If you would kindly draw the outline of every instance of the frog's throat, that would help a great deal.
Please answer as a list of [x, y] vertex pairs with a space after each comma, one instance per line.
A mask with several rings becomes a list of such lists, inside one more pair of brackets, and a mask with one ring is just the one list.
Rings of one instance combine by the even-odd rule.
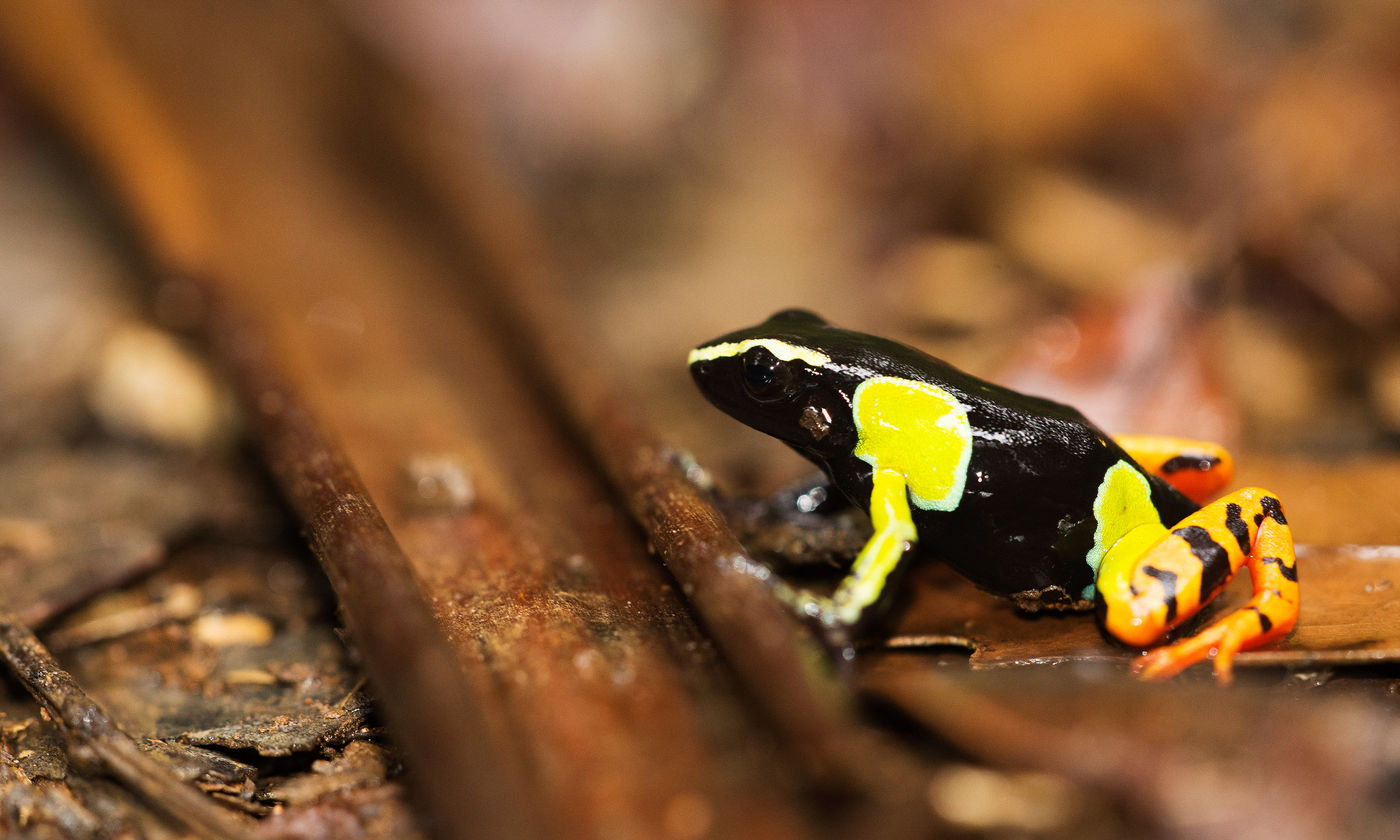
[[722, 358], [737, 356], [756, 346], [764, 347], [777, 358], [784, 361], [800, 360], [813, 367], [823, 367], [831, 363], [831, 357], [816, 349], [793, 344], [776, 339], [764, 338], [743, 340], [736, 342], [724, 342], [696, 348], [689, 353], [688, 364], [693, 365], [699, 362]]

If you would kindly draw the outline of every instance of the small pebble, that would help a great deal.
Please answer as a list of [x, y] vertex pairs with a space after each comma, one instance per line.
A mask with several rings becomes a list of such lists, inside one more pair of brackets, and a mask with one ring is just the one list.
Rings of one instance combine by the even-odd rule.
[[273, 639], [274, 631], [273, 624], [264, 617], [251, 613], [206, 613], [192, 623], [192, 631], [195, 638], [207, 644], [217, 647], [238, 645], [259, 646], [268, 644]]
[[171, 447], [202, 448], [231, 437], [234, 413], [230, 402], [203, 361], [181, 346], [171, 335], [141, 324], [129, 323], [115, 329], [102, 346], [89, 393], [90, 407], [106, 429], [117, 436], [149, 440]]

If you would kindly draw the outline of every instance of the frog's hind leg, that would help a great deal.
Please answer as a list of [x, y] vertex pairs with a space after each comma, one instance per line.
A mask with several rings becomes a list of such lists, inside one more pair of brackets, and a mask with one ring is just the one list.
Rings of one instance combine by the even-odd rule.
[[1115, 435], [1114, 439], [1143, 469], [1162, 478], [1197, 504], [1205, 504], [1232, 481], [1235, 463], [1227, 450], [1215, 443], [1169, 436], [1149, 435]]
[[1284, 637], [1296, 623], [1299, 607], [1296, 561], [1291, 533], [1277, 497], [1259, 488], [1247, 488], [1224, 497], [1181, 521], [1170, 533], [1134, 557], [1106, 558], [1098, 583], [1099, 608], [1105, 629], [1128, 644], [1147, 646], [1187, 620], [1222, 590], [1241, 565], [1249, 568], [1253, 585], [1252, 600], [1188, 639], [1148, 652], [1135, 665], [1136, 672], [1147, 679], [1163, 679], [1213, 656], [1216, 675], [1223, 682], [1230, 680], [1233, 654]]

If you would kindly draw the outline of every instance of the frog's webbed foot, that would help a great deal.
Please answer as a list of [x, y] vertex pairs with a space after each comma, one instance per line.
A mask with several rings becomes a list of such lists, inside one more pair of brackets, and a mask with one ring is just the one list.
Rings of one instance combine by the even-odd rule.
[[1242, 565], [1250, 570], [1254, 595], [1247, 604], [1212, 623], [1194, 636], [1147, 653], [1135, 664], [1135, 672], [1147, 679], [1164, 679], [1200, 661], [1213, 657], [1216, 676], [1222, 683], [1231, 680], [1234, 654], [1282, 638], [1295, 626], [1299, 609], [1299, 592], [1292, 536], [1277, 497], [1259, 488], [1246, 488], [1225, 497], [1188, 517], [1139, 556], [1122, 574], [1107, 573], [1109, 560], [1100, 571], [1098, 589], [1105, 630], [1126, 643], [1143, 647], [1153, 644], [1215, 597]]
[[1223, 684], [1232, 681], [1232, 665], [1234, 655], [1248, 646], [1263, 644], [1259, 639], [1259, 615], [1246, 609], [1231, 613], [1194, 636], [1172, 644], [1147, 651], [1133, 663], [1133, 672], [1145, 680], [1164, 680], [1207, 658], [1211, 658], [1217, 680]]

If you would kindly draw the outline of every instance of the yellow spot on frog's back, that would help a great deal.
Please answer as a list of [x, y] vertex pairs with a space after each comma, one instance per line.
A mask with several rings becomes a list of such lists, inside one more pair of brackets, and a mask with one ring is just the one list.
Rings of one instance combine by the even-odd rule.
[[875, 377], [862, 383], [854, 392], [852, 406], [859, 437], [854, 454], [877, 469], [896, 471], [905, 476], [912, 501], [917, 507], [927, 510], [953, 510], [958, 506], [963, 492], [972, 449], [971, 430], [965, 407], [947, 391], [931, 384], [893, 377]]
[[737, 342], [727, 342], [699, 347], [689, 353], [688, 364], [694, 364], [698, 362], [741, 355], [753, 347], [762, 346], [779, 359], [785, 361], [800, 360], [813, 367], [822, 367], [832, 362], [829, 356], [817, 349], [789, 343], [776, 339], [761, 338], [744, 340]]

